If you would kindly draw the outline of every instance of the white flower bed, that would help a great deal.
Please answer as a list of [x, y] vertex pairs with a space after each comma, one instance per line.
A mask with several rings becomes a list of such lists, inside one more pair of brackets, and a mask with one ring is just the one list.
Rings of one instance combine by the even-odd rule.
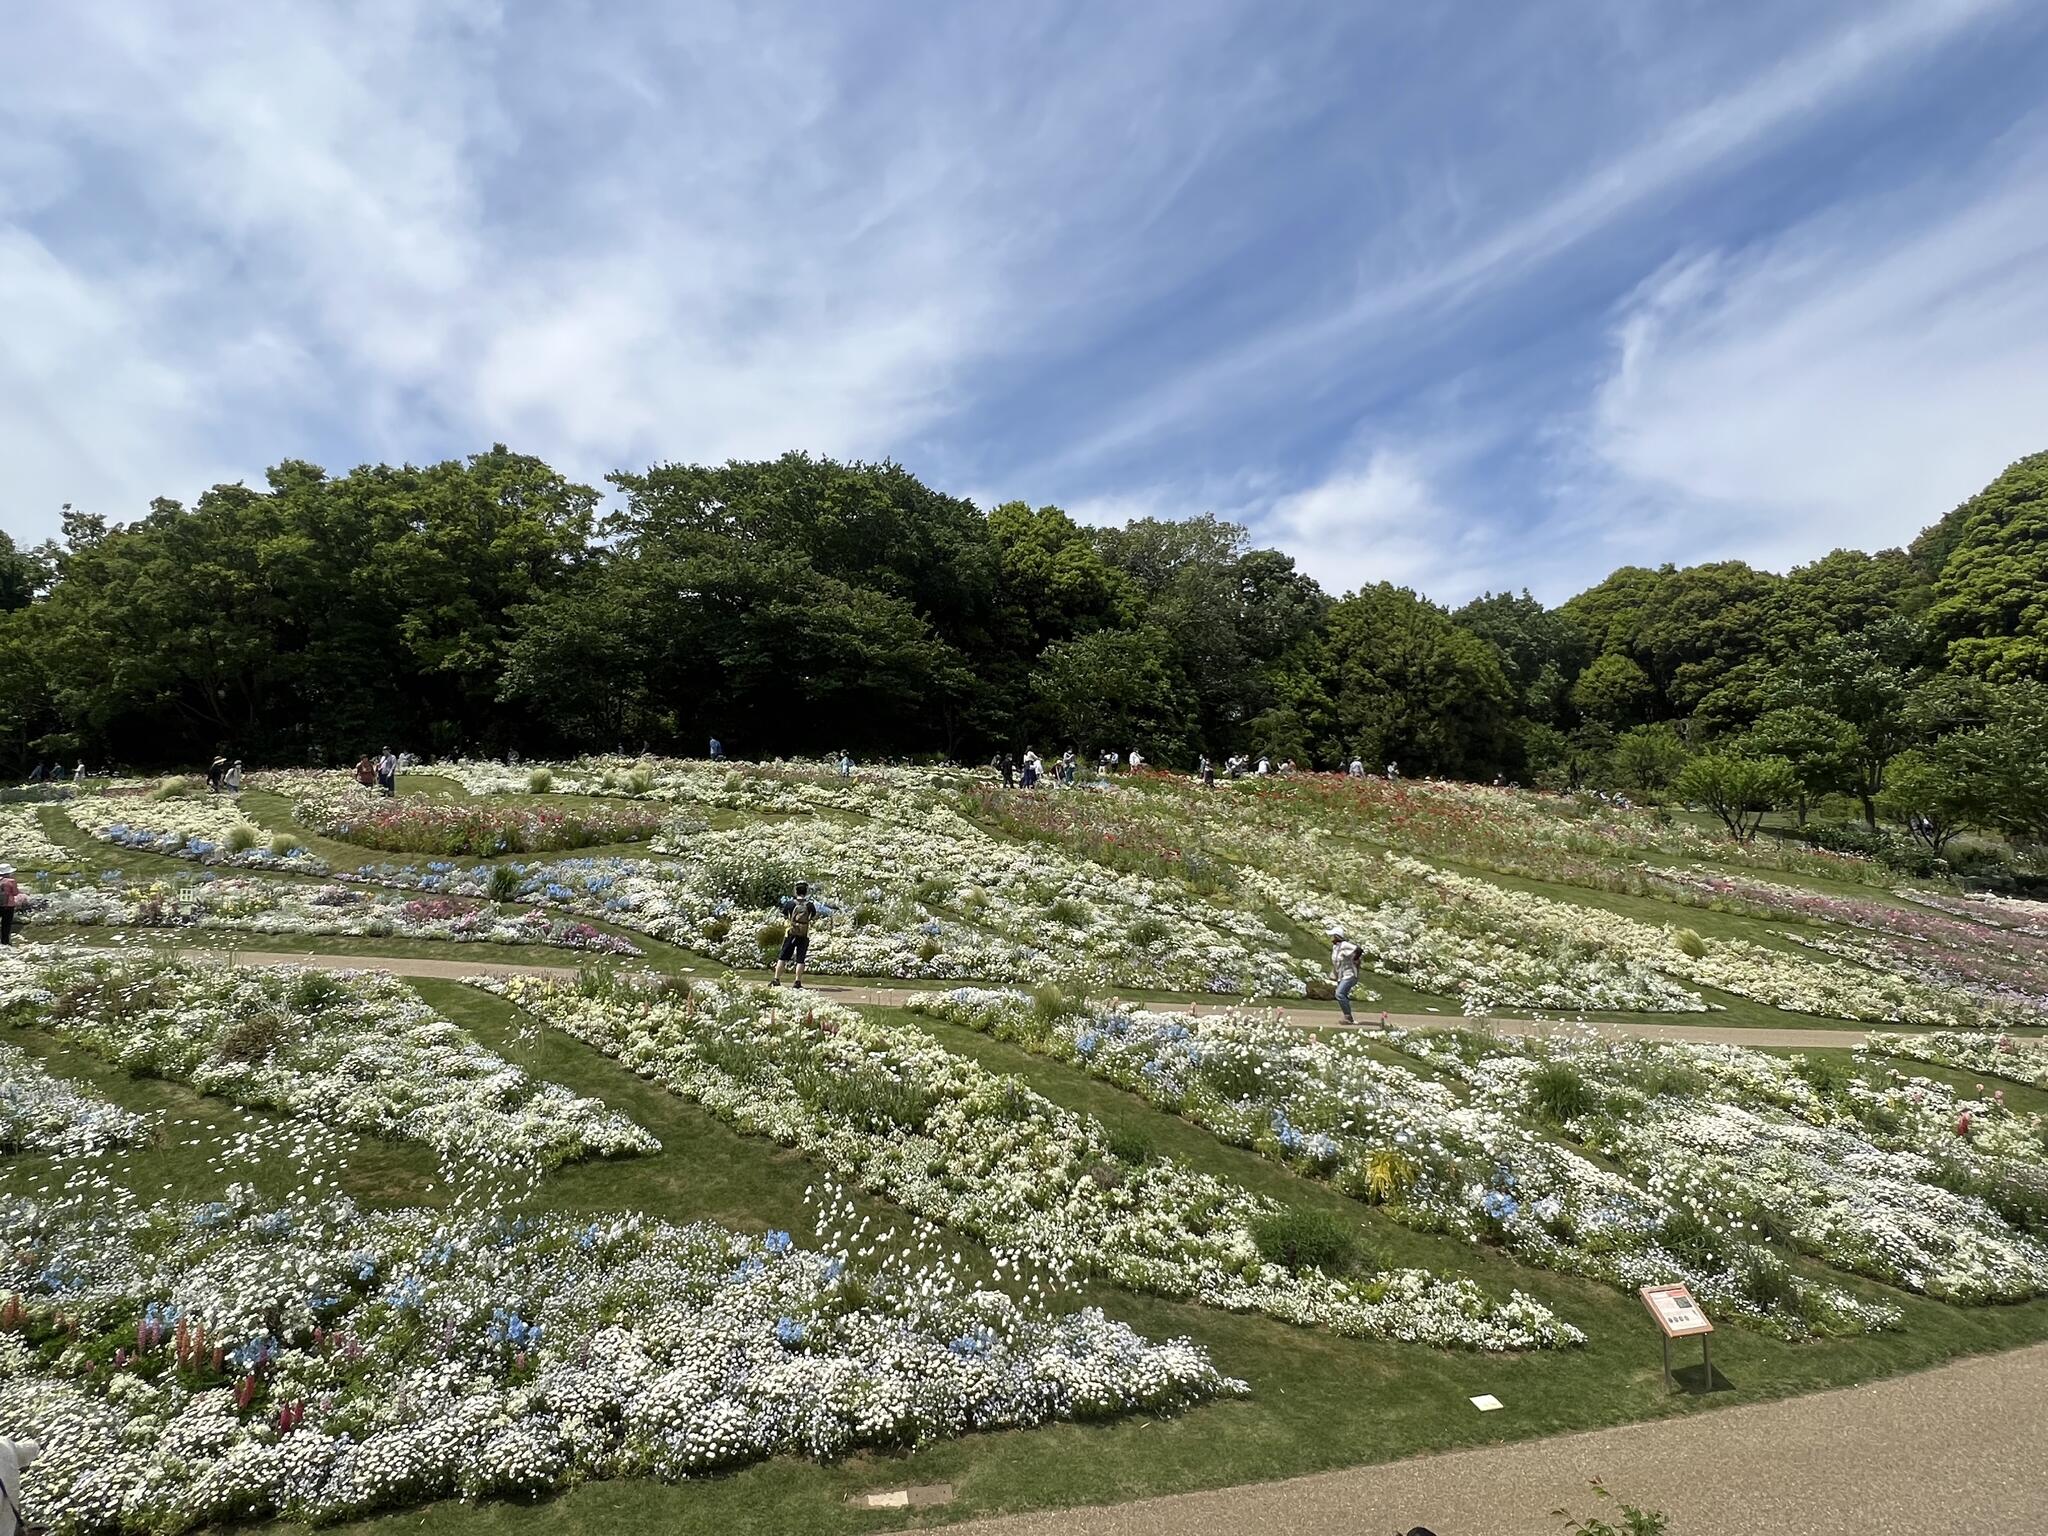
[[[119, 1225], [0, 1197], [0, 1288], [30, 1299], [0, 1340], [0, 1424], [41, 1441], [44, 1455], [28, 1479], [27, 1512], [67, 1533], [164, 1533], [272, 1517], [324, 1523], [456, 1495], [526, 1497], [597, 1477], [689, 1478], [780, 1455], [830, 1457], [976, 1431], [1183, 1406], [1242, 1389], [1186, 1340], [1153, 1345], [1093, 1309], [1056, 1317], [1028, 1311], [1000, 1292], [964, 1290], [943, 1268], [893, 1278], [793, 1244], [787, 1234], [748, 1236], [706, 1225], [676, 1228], [640, 1215], [592, 1220], [564, 1215], [459, 1221], [428, 1211], [362, 1212], [338, 1197], [258, 1212], [239, 1194], [217, 1206], [150, 1209]], [[60, 1314], [78, 1327], [69, 1344], [53, 1322]], [[53, 1338], [60, 1346], [46, 1362], [33, 1346]]]
[[280, 852], [272, 846], [277, 836], [243, 815], [231, 795], [197, 795], [160, 800], [145, 796], [94, 795], [67, 801], [64, 811], [74, 824], [96, 838], [120, 846], [208, 863], [325, 873], [326, 863], [288, 841]]
[[58, 887], [35, 895], [32, 908], [47, 921], [94, 927], [189, 928], [293, 936], [387, 937], [545, 946], [621, 956], [640, 956], [638, 945], [584, 923], [560, 919], [538, 910], [509, 915], [481, 902], [438, 896], [410, 897], [341, 885], [316, 885], [244, 878], [206, 878], [188, 881], [127, 882], [111, 876], [94, 885]]
[[240, 1104], [271, 1108], [382, 1137], [423, 1142], [445, 1155], [513, 1159], [544, 1167], [575, 1158], [656, 1151], [660, 1143], [623, 1116], [556, 1084], [535, 1081], [436, 1013], [398, 980], [376, 973], [337, 973], [286, 967], [239, 968], [181, 963], [141, 955], [44, 948], [32, 954], [0, 953], [0, 1015], [32, 1022], [134, 1071], [179, 1081]]
[[[1494, 1040], [1453, 1031], [1402, 1038], [1401, 1048], [1469, 1083], [1483, 1102], [1517, 1115], [1533, 1113], [1546, 1066], [1565, 1063], [1589, 1092], [1592, 1107], [1566, 1121], [1565, 1131], [1620, 1164], [1665, 1199], [1689, 1201], [1714, 1230], [1695, 1237], [1710, 1247], [1742, 1232], [1780, 1232], [1803, 1251], [1843, 1269], [1953, 1302], [2006, 1301], [2048, 1294], [2048, 1242], [2014, 1227], [1982, 1198], [1953, 1191], [1944, 1181], [1944, 1165], [1981, 1177], [1989, 1171], [1948, 1121], [1955, 1097], [1925, 1080], [1873, 1090], [1859, 1083], [1824, 1092], [1800, 1077], [1797, 1064], [1741, 1048], [1640, 1042]], [[2021, 1179], [2035, 1184], [2044, 1159], [2037, 1128], [2015, 1127], [1999, 1150], [2028, 1156]]]
[[[935, 825], [920, 827], [808, 817], [729, 830], [677, 831], [655, 849], [673, 857], [568, 859], [509, 866], [519, 883], [499, 893], [609, 920], [745, 967], [773, 960], [782, 917], [771, 903], [801, 877], [828, 911], [813, 927], [808, 966], [818, 974], [1029, 981], [1054, 973], [1102, 986], [1301, 996], [1321, 965], [1289, 955], [1287, 941], [1252, 913], [1191, 897], [1164, 884], [1077, 862], [1054, 850], [992, 838], [949, 812], [934, 812]], [[490, 892], [490, 870], [440, 863], [364, 865], [348, 879], [472, 895]]]
[[1939, 1032], [1910, 1034], [1871, 1034], [1863, 1047], [1867, 1052], [1922, 1061], [1930, 1064], [2048, 1089], [2048, 1039]]
[[43, 830], [37, 805], [32, 804], [0, 805], [0, 861], [16, 865], [19, 874], [24, 876], [31, 871], [53, 871], [74, 868], [80, 863], [76, 855], [52, 841]]
[[142, 1116], [126, 1111], [69, 1081], [54, 1076], [19, 1048], [0, 1042], [0, 1155], [32, 1150], [59, 1158], [87, 1154], [102, 1148], [134, 1144], [148, 1139], [152, 1132], [150, 1122]]
[[1792, 1012], [1854, 1020], [1958, 1027], [1989, 1022], [1996, 1014], [1978, 999], [1837, 959], [1819, 960], [1739, 940], [1686, 937], [1680, 926], [1650, 924], [1600, 909], [1511, 890], [1435, 868], [1419, 860], [1391, 855], [1346, 871], [1352, 878], [1384, 894], [1379, 907], [1330, 903], [1309, 886], [1258, 873], [1248, 877], [1297, 909], [1316, 910], [1343, 926], [1381, 966], [1412, 973], [1426, 989], [1460, 995], [1466, 1013], [1481, 1014], [1503, 1006], [1566, 1010], [1698, 1010], [1706, 1005], [1677, 982], [1709, 986]]
[[764, 988], [703, 988], [679, 1001], [619, 987], [604, 996], [516, 977], [475, 981], [745, 1130], [796, 1146], [851, 1180], [921, 1215], [975, 1236], [998, 1252], [1094, 1274], [1133, 1288], [1365, 1335], [1461, 1347], [1512, 1349], [1577, 1344], [1584, 1336], [1525, 1295], [1496, 1304], [1471, 1283], [1407, 1269], [1355, 1283], [1306, 1267], [1296, 1273], [1261, 1258], [1251, 1229], [1277, 1209], [1270, 1202], [1166, 1159], [1120, 1165], [1099, 1125], [936, 1045], [925, 1034], [830, 1006], [783, 1002]]
[[[1370, 1057], [1356, 1034], [1324, 1040], [1254, 1014], [1220, 1017], [1115, 1009], [1048, 1014], [1015, 992], [964, 989], [911, 1002], [912, 1009], [971, 1027], [1080, 1068], [1204, 1126], [1222, 1139], [1286, 1163], [1418, 1227], [1496, 1241], [1526, 1262], [1631, 1288], [1683, 1277], [1710, 1306], [1751, 1316], [1782, 1336], [1864, 1331], [1890, 1320], [1845, 1291], [1790, 1278], [1782, 1262], [1753, 1243], [1735, 1243], [1712, 1265], [1674, 1254], [1658, 1240], [1674, 1208], [1665, 1200], [1493, 1108], [1463, 1103], [1447, 1086]], [[1751, 1277], [1761, 1268], [1788, 1296], [1782, 1305], [1750, 1295]]]

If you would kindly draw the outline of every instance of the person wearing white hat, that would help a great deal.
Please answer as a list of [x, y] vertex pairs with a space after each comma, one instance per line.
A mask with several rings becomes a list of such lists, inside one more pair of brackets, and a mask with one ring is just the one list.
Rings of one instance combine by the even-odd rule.
[[34, 1440], [24, 1439], [17, 1440], [0, 1437], [0, 1497], [0, 1530], [0, 1536], [14, 1536], [27, 1525], [21, 1514], [20, 1472], [40, 1458], [40, 1447]]
[[10, 945], [17, 914], [23, 894], [15, 877], [15, 870], [13, 864], [0, 864], [0, 945]]
[[1332, 927], [1328, 933], [1332, 946], [1332, 964], [1336, 987], [1335, 998], [1345, 1024], [1354, 1024], [1350, 998], [1360, 979], [1362, 952], [1358, 945], [1348, 940], [1340, 928]]

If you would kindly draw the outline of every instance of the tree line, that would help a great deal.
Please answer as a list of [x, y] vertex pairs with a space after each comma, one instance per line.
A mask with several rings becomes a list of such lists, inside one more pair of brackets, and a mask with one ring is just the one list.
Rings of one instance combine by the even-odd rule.
[[1317, 764], [1399, 762], [1404, 772], [1664, 793], [1697, 758], [1770, 763], [1765, 790], [1795, 805], [1845, 794], [1873, 827], [1908, 783], [1928, 802], [1909, 814], [2047, 836], [2038, 775], [2048, 663], [2048, 453], [2023, 459], [1900, 551], [1838, 551], [1782, 576], [1733, 562], [1623, 569], [1553, 609], [1525, 593], [1490, 593], [1454, 610], [1386, 582], [1336, 597], [1242, 528], [1209, 516], [1089, 529], [1054, 507], [1011, 502], [984, 512], [895, 466], [806, 456], [612, 474], [613, 500], [501, 445], [461, 461], [330, 473], [296, 460], [123, 524], [67, 507], [60, 540], [0, 546], [0, 750], [19, 762], [75, 754], [154, 767], [227, 749], [254, 762], [343, 761], [386, 743], [432, 754], [637, 749], [700, 751], [713, 734], [748, 756], [828, 752], [982, 758], [997, 749], [1136, 748], [1161, 765], [1248, 751]]

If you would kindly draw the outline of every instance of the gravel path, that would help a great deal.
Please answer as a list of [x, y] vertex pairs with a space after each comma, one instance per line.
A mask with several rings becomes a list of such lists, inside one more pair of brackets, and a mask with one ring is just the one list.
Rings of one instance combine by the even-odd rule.
[[[1452, 1023], [1486, 1026], [1508, 1035], [1534, 1035], [1590, 1029], [1609, 1038], [1660, 1039], [1757, 1047], [1851, 1048], [1862, 1044], [1867, 1032], [1857, 1029], [1756, 1028], [1685, 1023], [1615, 1022], [1584, 1024], [1504, 1018], [1464, 1019], [1454, 1014], [1396, 1014], [1387, 1015], [1388, 1024], [1397, 1028], [1423, 1028]], [[294, 964], [333, 969], [375, 969], [402, 976], [451, 979], [480, 974], [574, 978], [576, 967], [496, 963], [471, 960], [345, 955], [311, 952], [290, 953], [260, 950], [195, 949], [187, 952], [241, 964], [268, 965]], [[919, 994], [939, 988], [901, 988], [820, 982], [806, 988], [809, 994], [834, 1002], [898, 1006]], [[1340, 1023], [1332, 1005], [1273, 1009], [1285, 1022], [1306, 1027], [1337, 1027]], [[1162, 1005], [1202, 1014], [1225, 1013], [1231, 1005], [1201, 1003]], [[1377, 1023], [1361, 1023], [1360, 1028], [1370, 1031]]]
[[[2048, 1344], [1852, 1388], [1593, 1432], [1426, 1457], [1284, 1481], [1109, 1506], [970, 1521], [947, 1528], [947, 1536], [1388, 1536], [1421, 1524], [1441, 1536], [1560, 1536], [1564, 1522], [1552, 1511], [1619, 1516], [1588, 1488], [1597, 1477], [1621, 1500], [1668, 1515], [1671, 1536], [1908, 1536], [1966, 1532], [2019, 1536], [2048, 1530], [2048, 1410]], [[1512, 1401], [1498, 1416], [1511, 1422]]]

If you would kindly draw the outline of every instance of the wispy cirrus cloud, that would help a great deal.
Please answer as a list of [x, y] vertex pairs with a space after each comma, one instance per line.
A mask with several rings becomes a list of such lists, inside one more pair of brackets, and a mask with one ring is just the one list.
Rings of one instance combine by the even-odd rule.
[[1242, 519], [1335, 588], [1393, 578], [1453, 600], [1492, 584], [1562, 595], [1623, 558], [1799, 558], [1811, 539], [1901, 535], [1991, 473], [2045, 415], [2040, 356], [2037, 99], [2048, 17], [2013, 0], [1822, 0], [1794, 9], [1748, 0], [1696, 11], [1579, 2], [1493, 17], [1230, 0], [931, 11], [729, 3], [409, 6], [386, 0], [175, 14], [141, 0], [84, 0], [15, 17], [0, 62], [0, 396], [8, 530], [40, 537], [67, 499], [121, 517], [294, 455], [331, 464], [464, 453], [503, 439], [590, 480], [622, 464], [810, 451], [901, 460], [939, 486], [1068, 506], [1087, 521], [1214, 512]]

